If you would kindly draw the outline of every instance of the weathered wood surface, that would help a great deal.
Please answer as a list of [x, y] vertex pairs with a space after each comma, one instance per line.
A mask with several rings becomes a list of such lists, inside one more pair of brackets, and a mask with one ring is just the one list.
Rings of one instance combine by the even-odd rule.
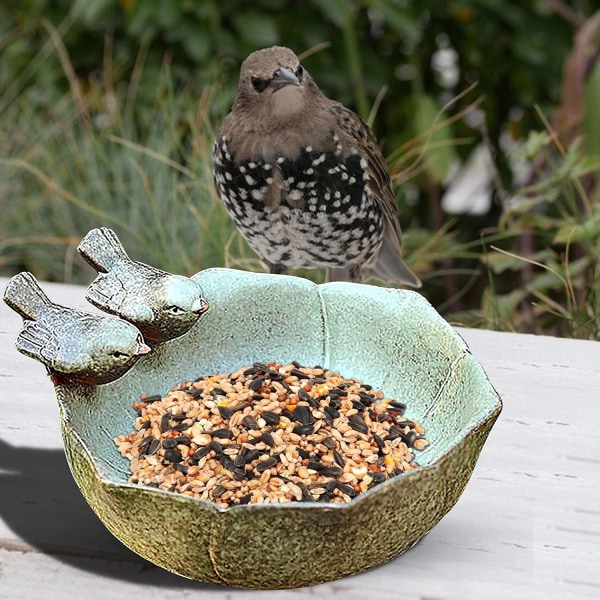
[[[156, 568], [125, 548], [107, 531], [86, 504], [72, 480], [62, 450], [54, 391], [41, 365], [19, 354], [13, 345], [22, 320], [0, 302], [0, 599], [120, 599], [133, 596], [164, 600], [184, 597], [198, 599], [312, 598], [379, 599], [540, 599], [599, 598], [600, 594], [600, 343], [461, 329], [461, 333], [504, 400], [504, 409], [484, 448], [472, 478], [457, 505], [419, 545], [390, 563], [364, 574], [328, 584], [294, 591], [252, 592], [211, 586], [183, 579]], [[69, 306], [90, 308], [80, 287], [44, 284], [51, 298]], [[7, 281], [0, 279], [1, 292]]]

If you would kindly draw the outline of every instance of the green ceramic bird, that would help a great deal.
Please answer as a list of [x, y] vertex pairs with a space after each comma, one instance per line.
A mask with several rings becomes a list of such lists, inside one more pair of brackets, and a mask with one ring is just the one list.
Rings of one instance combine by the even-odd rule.
[[85, 312], [53, 303], [45, 294], [31, 273], [23, 272], [10, 279], [3, 298], [7, 305], [23, 317], [23, 327], [16, 340], [16, 346], [19, 351], [43, 363], [57, 382], [69, 381], [93, 385], [105, 383], [115, 380], [129, 370], [141, 356], [150, 352], [150, 348], [144, 343], [141, 332], [132, 324], [117, 318]]
[[130, 259], [113, 230], [104, 227], [91, 230], [78, 245], [78, 252], [99, 272], [98, 276], [90, 285], [86, 291], [87, 300], [102, 310], [116, 315], [136, 325], [142, 332], [146, 340], [154, 343], [163, 342], [180, 336], [188, 331], [208, 308], [208, 304], [202, 296], [202, 290], [194, 280], [183, 276], [175, 275]]

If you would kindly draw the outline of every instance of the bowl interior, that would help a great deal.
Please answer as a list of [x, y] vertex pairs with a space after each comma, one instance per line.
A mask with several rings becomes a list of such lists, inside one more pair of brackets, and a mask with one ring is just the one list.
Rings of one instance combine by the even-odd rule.
[[116, 435], [130, 431], [135, 413], [132, 404], [144, 394], [164, 393], [181, 381], [216, 372], [229, 372], [257, 361], [299, 362], [307, 366], [321, 365], [338, 371], [344, 376], [358, 378], [384, 391], [385, 395], [408, 404], [406, 416], [421, 421], [430, 445], [415, 456], [421, 466], [432, 465], [477, 425], [500, 409], [500, 400], [481, 367], [469, 352], [464, 342], [420, 294], [416, 292], [345, 283], [331, 283], [318, 286], [301, 278], [251, 273], [226, 269], [210, 269], [194, 275], [211, 307], [187, 335], [161, 345], [142, 359], [125, 375], [112, 383], [93, 387], [66, 385], [56, 387], [64, 424], [71, 428], [93, 460], [101, 477], [113, 483], [127, 485], [129, 462], [119, 455], [113, 440]]

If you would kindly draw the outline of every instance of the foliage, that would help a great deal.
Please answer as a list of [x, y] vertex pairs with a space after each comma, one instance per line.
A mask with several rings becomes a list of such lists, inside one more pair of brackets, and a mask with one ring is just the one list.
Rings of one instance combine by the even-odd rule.
[[[208, 266], [225, 265], [259, 270], [261, 264], [241, 239], [213, 193], [210, 152], [216, 126], [232, 102], [240, 61], [254, 49], [276, 43], [293, 47], [326, 93], [352, 107], [371, 123], [388, 157], [397, 186], [407, 260], [425, 281], [424, 294], [449, 318], [465, 324], [598, 338], [598, 261], [600, 226], [596, 155], [600, 147], [597, 106], [600, 95], [600, 64], [593, 50], [597, 41], [591, 0], [580, 0], [572, 5], [541, 0], [453, 0], [449, 3], [376, 0], [257, 0], [251, 4], [236, 0], [94, 0], [6, 0], [0, 8], [0, 274], [29, 269], [42, 279], [89, 282], [91, 270], [75, 257], [77, 243], [90, 228], [105, 224], [114, 228], [132, 257], [174, 272], [191, 273]], [[495, 157], [495, 205], [487, 216], [447, 218], [439, 202], [453, 167], [483, 141]], [[500, 144], [506, 135], [524, 148], [518, 160], [534, 168], [527, 184], [515, 190], [511, 157]], [[551, 125], [540, 127], [540, 115], [556, 113]], [[324, 273], [309, 271], [300, 273], [320, 282]], [[562, 69], [570, 55], [576, 67]]]

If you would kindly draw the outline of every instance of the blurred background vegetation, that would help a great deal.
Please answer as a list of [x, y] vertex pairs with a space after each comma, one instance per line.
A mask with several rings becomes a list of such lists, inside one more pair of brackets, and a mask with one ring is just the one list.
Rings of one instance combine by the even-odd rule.
[[[371, 123], [393, 170], [408, 262], [424, 281], [423, 293], [450, 321], [471, 326], [600, 339], [600, 17], [595, 0], [453, 0], [443, 3], [432, 0], [256, 0], [250, 3], [239, 0], [5, 0], [0, 6], [0, 274], [6, 276], [25, 269], [46, 280], [88, 283], [94, 274], [75, 251], [79, 241], [92, 227], [111, 226], [133, 258], [176, 273], [191, 274], [212, 265], [261, 270], [260, 263], [237, 233], [212, 188], [211, 146], [218, 124], [231, 105], [241, 62], [250, 51], [274, 44], [288, 45], [303, 57], [303, 63], [327, 94], [351, 107]], [[322, 271], [305, 271], [298, 274], [322, 281]]]

